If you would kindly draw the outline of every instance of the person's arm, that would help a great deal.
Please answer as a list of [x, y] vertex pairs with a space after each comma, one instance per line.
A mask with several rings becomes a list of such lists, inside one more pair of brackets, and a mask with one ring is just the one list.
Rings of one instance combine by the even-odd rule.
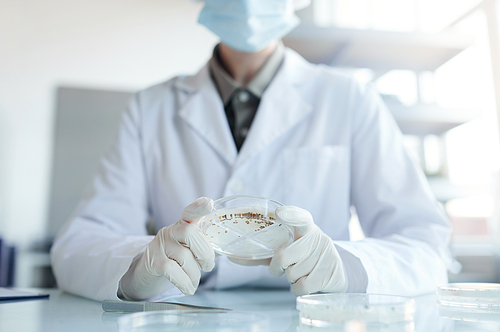
[[132, 300], [147, 300], [164, 293], [175, 286], [186, 295], [193, 295], [198, 287], [201, 275], [200, 268], [209, 273], [214, 267], [215, 253], [208, 239], [201, 231], [198, 224], [209, 213], [213, 210], [213, 200], [205, 197], [200, 197], [184, 209], [180, 218], [175, 224], [161, 229], [139, 257], [133, 261], [129, 269], [120, 280], [118, 295], [120, 298]]
[[[447, 246], [451, 229], [441, 208], [436, 201], [423, 173], [412, 159], [403, 143], [403, 137], [397, 125], [379, 96], [368, 88], [355, 84], [353, 90], [352, 123], [351, 200], [355, 208], [366, 239], [354, 242], [335, 242], [341, 254], [344, 249], [346, 257], [352, 254], [349, 259], [344, 259], [345, 266], [349, 281], [349, 291], [391, 294], [418, 294], [436, 291], [436, 285], [447, 281], [447, 267], [452, 259]], [[359, 263], [361, 263], [366, 273], [359, 273]]]
[[307, 211], [295, 206], [277, 208], [277, 221], [294, 229], [295, 241], [289, 246], [279, 249], [271, 260], [269, 268], [271, 274], [277, 276], [285, 273], [295, 296], [316, 292], [364, 292], [386, 294], [413, 295], [436, 291], [436, 285], [447, 281], [447, 268], [451, 257], [447, 246], [450, 228], [443, 213], [434, 198], [421, 171], [417, 168], [405, 149], [400, 131], [378, 95], [353, 83], [350, 98], [353, 102], [350, 111], [352, 115], [352, 141], [351, 200], [357, 211], [366, 239], [359, 241], [334, 241], [315, 224], [312, 215]]

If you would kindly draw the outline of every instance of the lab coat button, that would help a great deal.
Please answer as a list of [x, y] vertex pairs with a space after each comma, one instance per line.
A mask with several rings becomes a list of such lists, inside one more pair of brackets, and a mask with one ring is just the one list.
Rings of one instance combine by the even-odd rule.
[[246, 91], [242, 91], [238, 96], [239, 101], [242, 103], [247, 103], [249, 101], [250, 97], [249, 93]]
[[238, 179], [234, 179], [236, 180], [232, 180], [231, 184], [230, 182], [230, 186], [231, 190], [235, 193], [239, 193], [242, 192], [244, 188], [244, 182]]

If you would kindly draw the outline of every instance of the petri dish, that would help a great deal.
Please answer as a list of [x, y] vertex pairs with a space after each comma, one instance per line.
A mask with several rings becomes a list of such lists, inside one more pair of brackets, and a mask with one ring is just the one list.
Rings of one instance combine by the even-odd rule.
[[234, 311], [222, 313], [209, 312], [199, 313], [195, 313], [182, 310], [173, 310], [171, 311], [161, 311], [139, 312], [123, 316], [118, 319], [118, 332], [135, 332], [178, 331], [212, 331], [223, 332], [230, 331], [247, 332], [257, 331], [265, 329], [269, 326], [269, 320], [266, 316], [250, 312], [238, 311]]
[[299, 319], [301, 324], [317, 327], [327, 327], [344, 326], [347, 322], [358, 321], [367, 324], [371, 327], [393, 325], [406, 327], [402, 331], [407, 331], [407, 326], [413, 326], [415, 309], [415, 301], [411, 298], [399, 296], [358, 293], [333, 293], [331, 294], [320, 294], [306, 295], [298, 297], [296, 301], [296, 307], [299, 312]]
[[444, 305], [438, 302], [438, 311], [440, 316], [454, 320], [469, 322], [491, 323], [495, 323], [496, 325], [500, 325], [500, 307], [496, 306], [478, 306], [474, 307], [466, 306], [456, 306]]
[[257, 196], [240, 195], [225, 197], [214, 201], [214, 210], [204, 218], [200, 225], [202, 231], [212, 244], [215, 252], [229, 257], [252, 260], [270, 258], [274, 255], [276, 250], [293, 242], [293, 234], [289, 227], [276, 222], [275, 209], [284, 205], [273, 200]]
[[472, 307], [470, 308], [479, 307], [491, 308], [493, 310], [500, 310], [500, 284], [496, 283], [472, 283], [452, 283], [438, 287], [437, 296], [438, 294], [438, 303], [443, 306], [453, 306]]
[[297, 326], [297, 332], [414, 332], [416, 331], [414, 322], [404, 322], [392, 324], [369, 323], [365, 323], [360, 321], [355, 320], [353, 321], [347, 322], [344, 324], [336, 324], [333, 326], [327, 326], [319, 327], [315, 326], [305, 325], [301, 323]]

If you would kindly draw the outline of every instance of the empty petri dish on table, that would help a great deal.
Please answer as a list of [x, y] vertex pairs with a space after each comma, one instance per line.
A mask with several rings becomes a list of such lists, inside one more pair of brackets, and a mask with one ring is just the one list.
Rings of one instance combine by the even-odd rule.
[[496, 283], [471, 283], [452, 283], [438, 287], [437, 296], [438, 294], [438, 307], [440, 316], [456, 320], [472, 322], [494, 323], [499, 325], [500, 321], [500, 284]]
[[276, 222], [275, 209], [284, 205], [274, 200], [256, 196], [239, 195], [226, 197], [214, 201], [214, 209], [200, 224], [201, 229], [212, 244], [215, 252], [230, 257], [244, 259], [263, 259], [272, 257], [276, 250], [293, 242], [293, 233], [288, 227]]
[[452, 306], [475, 307], [488, 307], [500, 310], [500, 284], [496, 283], [452, 283], [440, 286], [437, 291], [438, 299], [438, 303], [442, 305]]
[[296, 301], [296, 307], [299, 312], [299, 316], [300, 324], [307, 326], [336, 328], [343, 326], [354, 321], [361, 322], [372, 330], [376, 330], [377, 326], [386, 328], [391, 325], [396, 328], [391, 330], [408, 331], [412, 331], [414, 327], [415, 300], [407, 297], [387, 295], [356, 293], [332, 293], [330, 294], [320, 294], [306, 295], [298, 297]]
[[250, 312], [238, 311], [234, 311], [222, 313], [209, 312], [203, 313], [196, 313], [184, 311], [170, 310], [172, 311], [161, 311], [139, 312], [125, 315], [118, 319], [118, 332], [148, 332], [183, 331], [226, 332], [246, 332], [261, 331], [267, 329], [269, 325], [269, 317], [259, 314]]

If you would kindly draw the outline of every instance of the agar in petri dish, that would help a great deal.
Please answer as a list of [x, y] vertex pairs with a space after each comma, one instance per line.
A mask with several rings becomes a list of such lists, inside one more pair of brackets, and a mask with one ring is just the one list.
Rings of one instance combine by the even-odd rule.
[[298, 297], [296, 301], [296, 307], [299, 312], [300, 323], [306, 325], [318, 327], [333, 327], [353, 321], [359, 321], [364, 323], [374, 325], [378, 324], [385, 325], [397, 325], [403, 327], [403, 331], [411, 330], [414, 325], [415, 301], [411, 298], [399, 296], [373, 294], [355, 293], [332, 293], [330, 294], [320, 294], [306, 295]]
[[269, 326], [269, 317], [259, 314], [250, 312], [238, 311], [234, 311], [222, 313], [207, 312], [203, 313], [194, 313], [192, 312], [172, 310], [173, 311], [159, 311], [139, 312], [125, 315], [118, 319], [118, 332], [150, 332], [159, 331], [163, 332], [168, 331], [203, 331], [208, 332], [215, 331], [219, 332], [224, 331], [250, 332], [264, 330]]
[[496, 283], [472, 283], [452, 283], [440, 286], [437, 291], [438, 299], [438, 303], [443, 306], [480, 307], [485, 307], [500, 312], [500, 284]]
[[293, 233], [288, 227], [276, 222], [275, 210], [284, 204], [263, 197], [241, 195], [237, 196], [230, 196], [214, 201], [214, 209], [200, 224], [201, 229], [212, 244], [215, 252], [230, 257], [248, 259], [263, 259], [272, 257], [276, 250], [293, 242]]

